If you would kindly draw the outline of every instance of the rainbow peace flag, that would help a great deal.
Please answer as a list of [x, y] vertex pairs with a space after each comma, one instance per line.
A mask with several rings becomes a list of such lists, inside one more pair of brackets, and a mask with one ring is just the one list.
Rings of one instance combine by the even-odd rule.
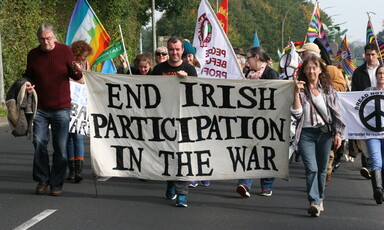
[[369, 18], [367, 25], [366, 34], [366, 44], [371, 43], [375, 43], [378, 47], [380, 52], [379, 57], [381, 57], [381, 59], [384, 59], [384, 42], [380, 41], [382, 40], [377, 40], [377, 44], [376, 41], [376, 37], [373, 31], [372, 23], [371, 22]]
[[355, 69], [355, 68], [354, 64], [352, 60], [351, 53], [349, 46], [349, 45], [346, 34], [340, 46], [339, 47], [336, 57], [340, 62], [343, 69], [346, 75], [352, 75]]
[[[319, 37], [320, 33], [320, 29], [322, 25], [322, 23], [320, 17], [320, 10], [318, 6], [317, 8], [317, 4], [316, 4], [314, 12], [312, 16], [311, 21], [307, 32], [307, 36], [310, 40], [310, 38], [314, 38]], [[313, 42], [312, 40], [311, 42]]]
[[309, 41], [309, 42], [313, 42], [316, 38], [320, 38], [327, 51], [330, 57], [335, 55], [333, 54], [327, 38], [326, 33], [323, 27], [320, 14], [320, 9], [317, 1], [315, 7], [311, 20], [309, 27], [307, 31], [307, 37]]
[[83, 40], [89, 44], [93, 50], [93, 54], [89, 55], [88, 60], [91, 67], [98, 56], [105, 50], [109, 43], [111, 39], [107, 32], [95, 14], [87, 0], [78, 0], [74, 10], [68, 27], [66, 39], [66, 44], [69, 45], [74, 41]]
[[375, 36], [373, 32], [372, 25], [370, 20], [368, 20], [366, 32], [366, 44], [370, 43], [375, 42], [376, 37]]
[[384, 58], [384, 42], [380, 40], [377, 40], [379, 48], [379, 50], [381, 55], [382, 61]]

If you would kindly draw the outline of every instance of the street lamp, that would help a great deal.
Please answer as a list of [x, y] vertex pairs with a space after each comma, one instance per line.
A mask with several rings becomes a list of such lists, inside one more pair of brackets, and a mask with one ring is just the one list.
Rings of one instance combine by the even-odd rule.
[[282, 29], [281, 33], [282, 39], [282, 51], [284, 48], [284, 31], [285, 21], [290, 10], [294, 8], [293, 7], [299, 4], [303, 4], [306, 3], [308, 4], [310, 0], [306, 1], [301, 1], [297, 2], [292, 5], [291, 6], [286, 12], [282, 23]]

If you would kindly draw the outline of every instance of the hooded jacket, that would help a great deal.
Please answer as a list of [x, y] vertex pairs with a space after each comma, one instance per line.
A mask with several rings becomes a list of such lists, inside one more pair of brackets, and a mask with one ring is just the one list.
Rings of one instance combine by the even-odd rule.
[[26, 83], [30, 81], [26, 78], [20, 78], [14, 82], [7, 93], [6, 100], [6, 104], [8, 112], [8, 117], [7, 115], [8, 122], [12, 130], [12, 134], [16, 137], [21, 136], [28, 136], [30, 139], [32, 123], [35, 116], [36, 115], [38, 98], [36, 92], [31, 93], [27, 93], [26, 87]]

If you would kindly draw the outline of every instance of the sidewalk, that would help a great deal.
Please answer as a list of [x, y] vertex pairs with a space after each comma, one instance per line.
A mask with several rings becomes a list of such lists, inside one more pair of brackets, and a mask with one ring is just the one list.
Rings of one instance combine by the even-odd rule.
[[0, 117], [0, 127], [4, 127], [4, 126], [8, 125], [8, 122], [6, 117]]

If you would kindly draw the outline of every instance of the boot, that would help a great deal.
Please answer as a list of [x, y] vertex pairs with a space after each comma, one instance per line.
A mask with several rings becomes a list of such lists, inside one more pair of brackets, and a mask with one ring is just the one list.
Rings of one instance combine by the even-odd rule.
[[82, 176], [83, 160], [75, 160], [75, 183], [79, 183], [83, 180]]
[[67, 180], [71, 180], [72, 182], [75, 178], [75, 160], [69, 160], [68, 162], [69, 174], [67, 178], [65, 179]]
[[[381, 176], [382, 180], [382, 185], [384, 185], [384, 171], [382, 168], [381, 174], [382, 178]], [[383, 187], [383, 192], [382, 201], [384, 201], [384, 189]]]
[[382, 176], [381, 171], [376, 170], [371, 172], [371, 180], [374, 194], [373, 195], [375, 200], [377, 204], [382, 204], [383, 196], [382, 178]]

